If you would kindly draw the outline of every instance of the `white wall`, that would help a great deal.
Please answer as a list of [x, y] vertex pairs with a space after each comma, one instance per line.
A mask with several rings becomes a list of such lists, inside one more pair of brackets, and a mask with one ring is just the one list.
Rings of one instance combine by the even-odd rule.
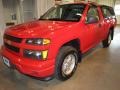
[[114, 7], [115, 1], [116, 0], [98, 0], [96, 1], [100, 4], [111, 6]]
[[[120, 24], [120, 15], [117, 15], [117, 23]], [[120, 0], [116, 0], [116, 5], [120, 5]]]
[[75, 1], [73, 0], [62, 0], [62, 3], [73, 3]]
[[35, 14], [36, 18], [38, 18], [43, 14], [50, 8], [55, 5], [55, 0], [35, 0], [35, 4], [36, 8], [35, 6], [36, 12], [36, 16]]
[[2, 38], [5, 27], [4, 18], [3, 11], [2, 0], [0, 0], [0, 47], [2, 43]]
[[23, 16], [24, 22], [26, 22], [34, 20], [35, 16], [35, 0], [24, 0], [23, 3], [22, 7], [23, 5]]
[[117, 24], [120, 24], [120, 15], [115, 17], [117, 17]]
[[16, 8], [16, 4], [17, 2], [16, 1], [18, 0], [1, 0], [3, 1], [3, 5], [4, 11], [3, 10], [5, 17], [5, 22], [11, 22], [12, 20], [12, 15], [16, 14], [16, 10], [17, 12]]

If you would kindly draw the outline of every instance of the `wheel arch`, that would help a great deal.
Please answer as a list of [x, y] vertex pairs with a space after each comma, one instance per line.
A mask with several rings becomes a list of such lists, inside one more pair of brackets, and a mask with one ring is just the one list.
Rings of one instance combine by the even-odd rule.
[[75, 48], [78, 52], [79, 58], [79, 63], [81, 60], [81, 46], [80, 39], [76, 38], [77, 39], [73, 39], [62, 44], [60, 47], [58, 53], [62, 47], [67, 46], [71, 46]]

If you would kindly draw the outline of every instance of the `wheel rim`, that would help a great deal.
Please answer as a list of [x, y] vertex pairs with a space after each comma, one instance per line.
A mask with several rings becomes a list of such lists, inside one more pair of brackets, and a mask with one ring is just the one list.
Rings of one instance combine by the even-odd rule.
[[111, 34], [110, 32], [108, 39], [108, 43], [110, 44], [111, 42], [111, 38], [112, 40], [111, 35]]
[[62, 71], [64, 74], [65, 75], [70, 75], [74, 69], [76, 60], [76, 56], [74, 54], [70, 54], [66, 56], [62, 65]]

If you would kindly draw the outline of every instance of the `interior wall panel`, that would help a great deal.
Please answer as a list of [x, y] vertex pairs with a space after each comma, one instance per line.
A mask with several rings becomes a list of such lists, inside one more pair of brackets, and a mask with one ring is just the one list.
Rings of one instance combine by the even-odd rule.
[[36, 18], [38, 18], [42, 15], [50, 8], [55, 5], [55, 0], [35, 0], [35, 3], [36, 7], [35, 5], [36, 11], [35, 10], [36, 14], [36, 16], [35, 14]]
[[[117, 16], [117, 23], [120, 24], [120, 14], [118, 15]], [[115, 2], [116, 5], [120, 5], [120, 0], [116, 0], [116, 4]], [[119, 11], [120, 13], [120, 10]]]
[[5, 29], [4, 16], [2, 12], [3, 12], [3, 9], [2, 0], [0, 0], [0, 47], [2, 44], [2, 40], [4, 29]]

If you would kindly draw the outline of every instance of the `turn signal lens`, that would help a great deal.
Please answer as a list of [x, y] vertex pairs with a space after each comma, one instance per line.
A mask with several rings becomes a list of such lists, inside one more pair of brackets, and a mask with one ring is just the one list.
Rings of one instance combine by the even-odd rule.
[[47, 51], [42, 51], [42, 58], [45, 60], [46, 59], [48, 55], [48, 51], [46, 50]]
[[48, 39], [43, 39], [43, 45], [50, 44], [50, 40]]

